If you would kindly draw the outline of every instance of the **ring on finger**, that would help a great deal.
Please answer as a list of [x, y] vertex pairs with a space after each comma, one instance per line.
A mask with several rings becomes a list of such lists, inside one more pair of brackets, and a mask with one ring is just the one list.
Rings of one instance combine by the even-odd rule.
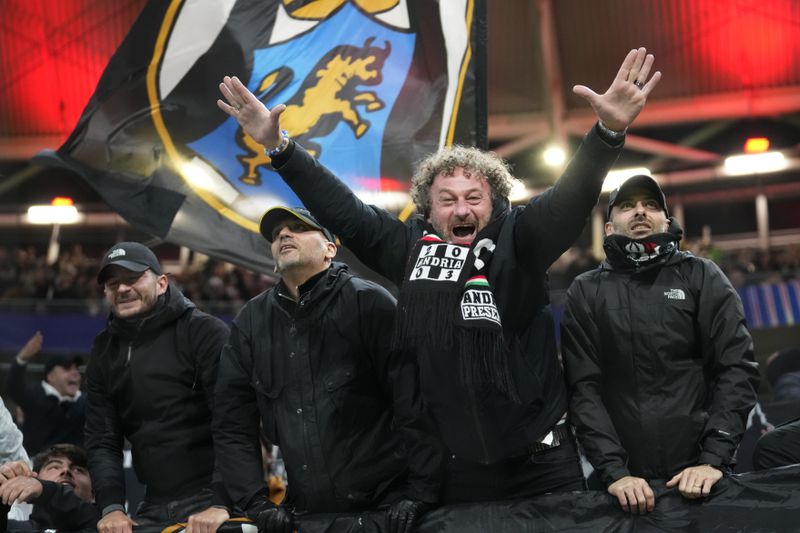
[[644, 86], [644, 83], [638, 80], [634, 80], [633, 83], [633, 84], [641, 90], [643, 90]]

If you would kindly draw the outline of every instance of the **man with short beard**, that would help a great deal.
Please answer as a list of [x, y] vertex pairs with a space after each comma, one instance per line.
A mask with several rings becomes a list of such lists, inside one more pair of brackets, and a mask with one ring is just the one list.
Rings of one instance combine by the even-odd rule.
[[33, 510], [28, 521], [9, 520], [8, 531], [29, 531], [50, 529], [67, 530], [78, 530], [94, 528], [99, 516], [98, 510], [93, 504], [94, 499], [91, 480], [88, 472], [86, 452], [82, 449], [71, 444], [58, 444], [38, 454], [33, 460], [34, 468], [32, 473], [26, 461], [14, 461], [0, 465], [0, 503], [9, 506], [16, 502], [24, 502], [33, 504]]
[[[229, 330], [222, 321], [201, 311], [167, 280], [153, 252], [140, 243], [124, 242], [112, 247], [104, 256], [97, 280], [103, 286], [105, 297], [111, 311], [107, 327], [95, 338], [87, 371], [87, 398], [86, 444], [89, 454], [89, 465], [102, 518], [97, 525], [99, 533], [128, 533], [135, 524], [164, 524], [188, 520], [188, 532], [214, 532], [228, 517], [227, 498], [221, 481], [213, 482], [214, 458], [210, 423], [219, 356]], [[134, 469], [139, 480], [146, 486], [144, 499], [137, 510], [134, 523], [125, 512], [125, 485], [122, 461], [123, 438], [131, 442]]]
[[[260, 224], [261, 234], [269, 241], [276, 268], [281, 277], [277, 285], [248, 302], [235, 318], [228, 343], [223, 350], [216, 392], [214, 436], [218, 465], [232, 500], [269, 533], [294, 531], [293, 513], [355, 512], [387, 508], [387, 531], [402, 533], [409, 531], [416, 519], [438, 499], [440, 455], [419, 408], [415, 365], [389, 349], [396, 300], [381, 286], [353, 276], [346, 265], [333, 261], [337, 249], [332, 234], [304, 209], [277, 208], [267, 211]], [[270, 502], [261, 464], [259, 421], [266, 437], [280, 447], [289, 479], [286, 499], [279, 507]]]
[[647, 513], [656, 507], [651, 483], [661, 479], [688, 499], [703, 499], [730, 468], [749, 413], [756, 401], [759, 374], [740, 299], [723, 273], [713, 262], [679, 250], [682, 229], [669, 217], [664, 194], [652, 177], [641, 175], [632, 177], [610, 195], [607, 213], [605, 248], [607, 258], [599, 268], [578, 276], [569, 288], [562, 326], [563, 353], [571, 395], [570, 408], [579, 440], [600, 481], [626, 512]]
[[279, 128], [283, 104], [269, 110], [236, 78], [224, 77], [218, 107], [236, 119], [248, 135], [267, 148], [274, 168], [321, 223], [332, 229], [361, 261], [399, 286], [398, 314], [393, 347], [418, 361], [423, 399], [446, 449], [442, 503], [496, 500], [583, 489], [584, 483], [575, 441], [566, 419], [567, 393], [555, 346], [555, 331], [548, 306], [547, 268], [578, 238], [597, 200], [604, 178], [621, 151], [627, 127], [634, 121], [661, 77], [659, 71], [650, 76], [654, 58], [641, 47], [628, 53], [609, 89], [601, 95], [582, 85], [572, 89], [594, 108], [598, 120], [553, 188], [512, 209], [508, 198], [514, 181], [508, 166], [497, 156], [473, 148], [449, 147], [429, 156], [417, 167], [410, 189], [419, 214], [404, 222], [379, 207], [367, 205]]

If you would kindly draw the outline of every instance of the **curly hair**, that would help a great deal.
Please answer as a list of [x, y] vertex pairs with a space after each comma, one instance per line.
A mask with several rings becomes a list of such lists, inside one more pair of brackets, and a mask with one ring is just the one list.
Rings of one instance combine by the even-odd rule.
[[44, 465], [48, 463], [52, 458], [61, 457], [68, 459], [73, 465], [84, 468], [88, 467], [87, 455], [84, 449], [71, 444], [63, 443], [65, 444], [57, 444], [37, 454], [33, 459], [34, 471], [39, 472]]
[[492, 199], [507, 198], [515, 181], [507, 163], [494, 153], [483, 151], [477, 148], [456, 145], [441, 150], [428, 156], [420, 162], [412, 179], [410, 191], [418, 212], [426, 216], [430, 214], [431, 206], [430, 188], [436, 176], [441, 175], [452, 176], [456, 168], [462, 168], [469, 173], [484, 177], [487, 181], [492, 192]]

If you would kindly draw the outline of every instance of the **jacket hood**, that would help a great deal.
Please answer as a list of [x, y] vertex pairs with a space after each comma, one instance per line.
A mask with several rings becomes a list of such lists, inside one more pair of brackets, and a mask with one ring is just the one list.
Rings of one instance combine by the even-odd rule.
[[170, 283], [165, 293], [159, 297], [154, 308], [147, 316], [130, 319], [121, 319], [109, 313], [108, 328], [110, 333], [126, 338], [132, 338], [142, 333], [156, 331], [175, 321], [187, 310], [196, 306], [185, 295], [171, 283]]

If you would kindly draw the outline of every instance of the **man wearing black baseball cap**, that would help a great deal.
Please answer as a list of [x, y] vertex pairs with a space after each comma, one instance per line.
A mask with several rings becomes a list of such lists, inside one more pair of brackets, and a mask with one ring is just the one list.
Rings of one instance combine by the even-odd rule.
[[[384, 288], [353, 276], [346, 265], [332, 261], [337, 251], [333, 235], [304, 209], [276, 207], [266, 212], [259, 229], [269, 243], [280, 279], [277, 285], [248, 302], [238, 314], [221, 357], [213, 424], [218, 466], [232, 500], [259, 524], [259, 531], [293, 531], [294, 512], [349, 512], [388, 507], [389, 531], [407, 531], [419, 515], [437, 499], [440, 457], [419, 409], [414, 361], [390, 348], [396, 301]], [[279, 506], [270, 503], [260, 464], [260, 451], [249, 443], [258, 442], [260, 422], [267, 438], [282, 448], [290, 488], [285, 502]]]
[[[102, 286], [110, 311], [107, 327], [95, 338], [87, 371], [87, 398], [86, 445], [97, 504], [103, 515], [96, 527], [100, 533], [130, 532], [133, 525], [164, 525], [188, 520], [187, 530], [213, 531], [228, 518], [227, 497], [221, 483], [213, 483], [213, 447], [210, 420], [220, 350], [228, 335], [228, 328], [222, 321], [201, 311], [169, 282], [153, 252], [141, 243], [122, 242], [109, 249], [103, 256], [97, 279]], [[125, 490], [122, 462], [123, 437], [131, 442], [134, 468], [138, 478], [146, 487], [145, 496], [132, 521], [124, 512]]]
[[654, 484], [666, 482], [666, 488], [676, 487], [686, 499], [703, 499], [730, 468], [750, 410], [755, 405], [759, 375], [740, 299], [721, 270], [712, 262], [679, 250], [682, 228], [669, 216], [664, 194], [655, 179], [641, 174], [630, 179], [609, 195], [604, 247], [607, 257], [600, 267], [577, 277], [569, 289], [562, 325], [562, 351], [571, 394], [570, 409], [579, 440], [600, 481], [626, 512], [647, 513], [655, 508]]
[[328, 242], [335, 242], [335, 238], [329, 230], [323, 227], [311, 213], [306, 209], [297, 207], [293, 208], [278, 206], [267, 211], [262, 218], [260, 225], [260, 232], [270, 243], [274, 241], [277, 236], [277, 232], [284, 221], [301, 222], [313, 229], [320, 231]]
[[665, 218], [669, 217], [669, 213], [666, 204], [666, 200], [663, 192], [658, 184], [651, 176], [645, 175], [635, 175], [626, 180], [617, 188], [610, 192], [606, 214], [606, 220], [610, 222], [611, 216], [612, 208], [624, 201], [633, 199], [636, 194], [646, 194], [647, 198], [656, 203], [660, 209], [664, 214]]
[[11, 366], [6, 383], [8, 398], [15, 402], [23, 411], [25, 416], [22, 426], [25, 449], [31, 456], [55, 444], [67, 443], [82, 446], [84, 441], [83, 428], [85, 421], [86, 399], [81, 392], [81, 375], [79, 369], [83, 362], [79, 356], [66, 354], [54, 354], [45, 361], [43, 378], [40, 382], [26, 384], [25, 375], [28, 363], [42, 350], [43, 334], [37, 331], [20, 350]]

